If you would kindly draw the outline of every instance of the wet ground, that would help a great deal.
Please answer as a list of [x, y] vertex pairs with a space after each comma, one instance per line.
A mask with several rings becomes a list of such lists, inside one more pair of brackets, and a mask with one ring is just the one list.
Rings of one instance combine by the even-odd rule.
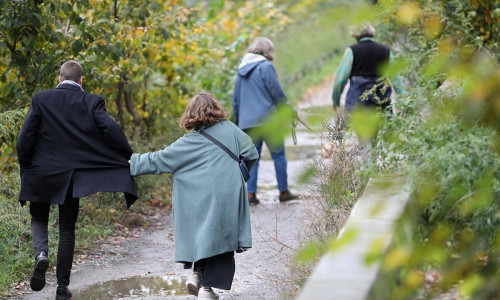
[[[112, 240], [82, 256], [76, 256], [70, 286], [74, 300], [104, 299], [196, 299], [196, 297], [188, 295], [184, 285], [190, 273], [179, 264], [174, 263], [174, 238], [170, 216], [158, 216], [151, 229], [140, 229], [130, 234], [131, 238], [120, 240]], [[301, 229], [302, 200], [296, 200], [285, 203], [279, 203], [277, 185], [273, 164], [266, 147], [264, 147], [260, 164], [258, 181], [259, 189], [257, 195], [262, 204], [251, 208], [253, 248], [243, 253], [235, 255], [236, 263], [236, 273], [231, 291], [216, 290], [223, 299], [283, 299], [283, 280], [288, 280], [288, 267], [291, 258], [299, 246], [297, 237]], [[297, 131], [298, 144], [294, 145], [291, 137], [286, 141], [289, 183], [291, 191], [304, 195], [309, 190], [306, 186], [298, 184], [299, 178], [313, 158], [319, 155], [321, 148], [321, 136], [299, 124]], [[328, 85], [314, 93], [298, 106], [301, 119], [306, 120], [313, 114], [329, 114], [331, 110]], [[35, 292], [24, 289], [26, 294], [13, 298], [18, 300], [55, 299], [55, 273], [52, 269], [47, 275], [47, 284], [43, 291]], [[318, 111], [310, 108], [322, 106]]]

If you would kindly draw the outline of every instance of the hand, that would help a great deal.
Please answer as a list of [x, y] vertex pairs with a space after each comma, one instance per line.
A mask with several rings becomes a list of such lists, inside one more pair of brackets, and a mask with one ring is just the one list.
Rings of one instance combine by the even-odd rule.
[[130, 164], [130, 160], [128, 160], [129, 165]]
[[337, 114], [339, 106], [333, 106], [333, 110], [335, 114], [336, 112]]

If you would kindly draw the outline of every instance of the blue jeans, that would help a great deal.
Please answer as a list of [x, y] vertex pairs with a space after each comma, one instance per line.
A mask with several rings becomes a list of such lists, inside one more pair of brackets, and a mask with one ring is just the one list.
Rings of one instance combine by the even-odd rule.
[[271, 147], [266, 140], [253, 140], [253, 141], [256, 148], [259, 154], [259, 157], [252, 169], [250, 171], [250, 178], [247, 183], [247, 187], [248, 193], [256, 194], [257, 188], [258, 170], [263, 142], [265, 142], [270, 151], [270, 153], [274, 163], [275, 170], [278, 186], [280, 192], [286, 191], [288, 189], [287, 174], [287, 163], [285, 151], [284, 141], [280, 147], [276, 148]]

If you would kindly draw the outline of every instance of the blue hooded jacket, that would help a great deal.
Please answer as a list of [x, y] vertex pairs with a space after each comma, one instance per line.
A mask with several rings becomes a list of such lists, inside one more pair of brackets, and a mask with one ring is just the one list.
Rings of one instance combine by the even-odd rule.
[[275, 110], [278, 104], [287, 101], [286, 96], [283, 90], [273, 64], [262, 56], [257, 54], [247, 53], [244, 58], [242, 63], [238, 69], [233, 98], [233, 113], [236, 123], [240, 129], [244, 130], [261, 125], [264, 118], [270, 113]]

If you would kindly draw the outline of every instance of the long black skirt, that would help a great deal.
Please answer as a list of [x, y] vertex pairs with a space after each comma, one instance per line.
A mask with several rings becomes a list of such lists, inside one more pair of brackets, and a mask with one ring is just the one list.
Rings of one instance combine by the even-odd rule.
[[[233, 282], [235, 271], [235, 267], [234, 252], [229, 252], [221, 254], [215, 256], [202, 259], [194, 263], [194, 271], [202, 271], [201, 282], [201, 286], [210, 287], [227, 290], [230, 290]], [[192, 263], [188, 263], [184, 262], [184, 269], [189, 269], [192, 267]]]

